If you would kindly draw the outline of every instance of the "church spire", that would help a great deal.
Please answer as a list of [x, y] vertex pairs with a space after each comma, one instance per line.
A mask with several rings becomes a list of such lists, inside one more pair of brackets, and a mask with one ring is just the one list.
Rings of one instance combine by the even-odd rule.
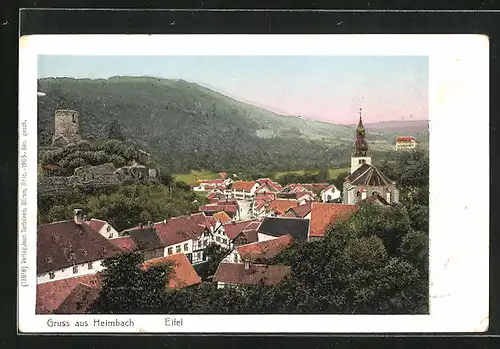
[[362, 122], [362, 108], [359, 108], [359, 119], [358, 124], [356, 130], [356, 139], [354, 145], [354, 149], [353, 156], [356, 157], [365, 157], [367, 156], [368, 148], [368, 143], [365, 138], [365, 129]]

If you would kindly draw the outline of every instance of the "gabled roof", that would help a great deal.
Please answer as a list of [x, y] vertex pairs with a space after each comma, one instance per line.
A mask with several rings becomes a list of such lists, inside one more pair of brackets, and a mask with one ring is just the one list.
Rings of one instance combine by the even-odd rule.
[[309, 230], [309, 237], [323, 237], [325, 233], [329, 226], [335, 224], [337, 221], [348, 218], [351, 214], [357, 211], [358, 207], [355, 205], [342, 204], [328, 203], [313, 203], [312, 206]]
[[300, 203], [296, 200], [277, 199], [270, 202], [268, 209], [275, 212], [279, 214], [283, 214], [284, 213], [290, 208], [296, 206]]
[[207, 204], [209, 205], [204, 205], [199, 207], [199, 210], [203, 212], [218, 212], [223, 211], [227, 213], [235, 213], [239, 210], [237, 205], [229, 205], [211, 204]]
[[303, 218], [308, 215], [311, 211], [311, 207], [312, 207], [310, 203], [308, 203], [294, 207], [291, 208], [287, 210], [287, 214], [290, 213], [295, 217], [299, 218]]
[[134, 251], [138, 248], [136, 244], [131, 236], [123, 236], [125, 237], [121, 237], [108, 240], [114, 245], [121, 249], [121, 250], [125, 252], [130, 251]]
[[247, 221], [242, 221], [236, 222], [232, 221], [224, 224], [222, 226], [224, 229], [225, 234], [229, 237], [230, 240], [234, 240], [243, 230], [247, 229], [247, 227], [255, 220], [245, 220]]
[[250, 191], [257, 183], [253, 181], [252, 182], [244, 181], [235, 181], [230, 185], [230, 189], [239, 190], [243, 190]]
[[163, 222], [155, 223], [154, 225], [160, 236], [165, 246], [169, 246], [186, 241], [193, 239], [198, 239], [203, 233], [207, 228], [203, 225], [198, 224], [188, 216], [181, 217], [170, 218], [167, 222]]
[[144, 251], [156, 249], [164, 247], [164, 244], [160, 236], [156, 230], [154, 226], [145, 226], [141, 227], [135, 227], [131, 229], [127, 229], [126, 231], [131, 237], [134, 241], [139, 250], [143, 250]]
[[107, 239], [100, 234], [91, 229], [87, 224], [76, 224], [74, 220], [68, 220], [49, 224], [44, 224], [39, 226], [37, 237], [37, 274], [45, 273], [51, 271], [67, 268], [75, 264], [80, 264], [116, 256], [122, 252], [119, 248], [115, 246]]
[[278, 238], [259, 242], [251, 243], [237, 247], [236, 250], [241, 257], [242, 258], [254, 262], [258, 259], [268, 259], [272, 258], [288, 247], [293, 244], [293, 237], [289, 235], [285, 235]]
[[401, 142], [416, 141], [416, 139], [414, 137], [410, 136], [401, 136], [396, 138], [396, 142]]
[[304, 191], [302, 192], [296, 193], [296, 198], [299, 199], [303, 198], [304, 197], [308, 196], [312, 199], [315, 199], [316, 197], [316, 195], [312, 192], [308, 191]]
[[307, 237], [309, 226], [309, 220], [305, 219], [298, 218], [284, 217], [265, 217], [262, 221], [258, 229], [258, 232], [263, 234], [272, 236], [277, 237], [285, 235], [290, 235], [298, 241], [307, 241]]
[[245, 264], [241, 263], [220, 263], [213, 280], [217, 282], [229, 283], [230, 284], [250, 285], [262, 282], [266, 285], [271, 285], [279, 283], [290, 271], [290, 267], [281, 265], [273, 265], [251, 264], [250, 265], [248, 270], [245, 269]]
[[70, 293], [64, 300], [57, 309], [54, 310], [53, 314], [81, 314], [88, 313], [92, 305], [97, 299], [99, 296], [100, 288], [89, 285], [82, 283], [77, 284]]
[[225, 223], [231, 221], [231, 218], [223, 211], [222, 211], [214, 214], [213, 217], [222, 223]]
[[88, 221], [84, 221], [91, 229], [97, 232], [101, 231], [100, 230], [107, 222], [105, 221], [92, 218]]
[[355, 185], [360, 186], [360, 185], [369, 186], [383, 186], [392, 185], [393, 181], [388, 178], [383, 174], [375, 167], [371, 165], [367, 164], [362, 164], [356, 171], [349, 175], [346, 179], [351, 185]]
[[100, 288], [101, 280], [98, 274], [92, 274], [83, 276], [70, 278], [42, 283], [36, 285], [36, 314], [47, 314], [51, 313], [61, 305], [77, 285], [81, 283], [93, 287]]
[[321, 193], [323, 193], [328, 190], [332, 189], [335, 190], [337, 189], [335, 185], [331, 184], [333, 185], [329, 185], [323, 189], [322, 189]]
[[173, 263], [173, 269], [170, 275], [168, 283], [168, 287], [172, 289], [178, 289], [190, 286], [202, 282], [192, 265], [187, 258], [184, 253], [177, 253], [179, 254], [174, 254], [167, 257], [157, 258], [149, 260], [143, 263], [143, 267], [146, 269], [156, 265], [160, 265], [169, 263]]
[[211, 222], [206, 215], [202, 212], [198, 213], [195, 213], [190, 215], [190, 219], [194, 221], [196, 223], [204, 226], [208, 229], [215, 226], [216, 225], [211, 223]]

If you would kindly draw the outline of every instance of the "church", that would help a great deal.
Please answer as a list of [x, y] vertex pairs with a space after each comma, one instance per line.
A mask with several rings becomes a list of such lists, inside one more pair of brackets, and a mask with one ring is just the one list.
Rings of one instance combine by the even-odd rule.
[[366, 132], [362, 122], [361, 108], [359, 114], [359, 121], [356, 130], [356, 139], [354, 143], [354, 150], [351, 159], [350, 175], [346, 177], [346, 180], [343, 185], [343, 204], [354, 204], [371, 196], [377, 196], [391, 204], [399, 202], [399, 193], [394, 181], [388, 178], [379, 170], [371, 164], [371, 158], [369, 151], [368, 143], [366, 139]]

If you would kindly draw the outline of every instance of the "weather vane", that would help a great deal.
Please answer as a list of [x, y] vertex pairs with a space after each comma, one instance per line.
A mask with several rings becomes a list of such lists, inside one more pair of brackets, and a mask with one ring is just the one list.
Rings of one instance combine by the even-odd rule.
[[361, 119], [362, 109], [363, 108], [359, 108], [359, 115]]

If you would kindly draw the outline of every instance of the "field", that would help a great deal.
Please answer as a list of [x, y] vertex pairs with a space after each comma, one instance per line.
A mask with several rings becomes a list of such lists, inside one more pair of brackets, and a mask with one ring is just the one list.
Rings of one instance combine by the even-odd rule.
[[206, 180], [215, 179], [219, 178], [219, 174], [211, 171], [204, 170], [200, 171], [195, 171], [193, 170], [189, 172], [191, 173], [182, 173], [174, 174], [172, 175], [175, 181], [181, 181], [191, 185], [197, 183], [198, 180]]

